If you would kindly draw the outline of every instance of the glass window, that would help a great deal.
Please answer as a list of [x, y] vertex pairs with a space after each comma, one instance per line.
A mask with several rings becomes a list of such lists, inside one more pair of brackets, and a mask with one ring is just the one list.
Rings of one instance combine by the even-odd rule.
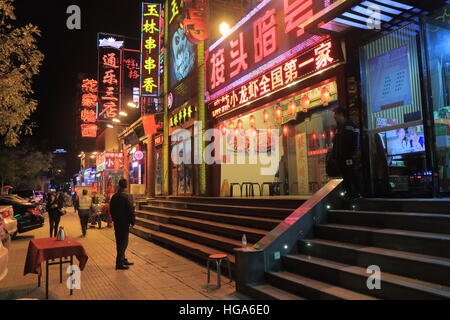
[[446, 193], [450, 192], [450, 26], [446, 19], [450, 14], [450, 7], [447, 6], [434, 15], [426, 18], [425, 30], [427, 47], [426, 45], [429, 73], [429, 83], [434, 122], [435, 141], [438, 170], [440, 192]]

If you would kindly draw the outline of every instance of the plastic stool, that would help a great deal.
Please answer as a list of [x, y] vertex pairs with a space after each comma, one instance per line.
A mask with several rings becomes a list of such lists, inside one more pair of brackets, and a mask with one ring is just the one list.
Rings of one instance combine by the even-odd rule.
[[230, 260], [229, 260], [227, 255], [225, 254], [213, 254], [208, 257], [207, 264], [207, 282], [209, 285], [210, 281], [210, 261], [212, 261], [216, 262], [217, 270], [217, 288], [221, 288], [221, 264], [223, 260], [226, 260], [228, 265], [228, 269], [230, 281], [229, 282], [230, 284], [233, 280], [232, 281], [231, 269]]

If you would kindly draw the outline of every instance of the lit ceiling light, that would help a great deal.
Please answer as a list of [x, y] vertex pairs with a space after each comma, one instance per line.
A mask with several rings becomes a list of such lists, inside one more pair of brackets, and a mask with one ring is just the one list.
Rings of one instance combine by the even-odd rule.
[[114, 128], [114, 126], [110, 124], [107, 124], [107, 127], [110, 128]]
[[130, 102], [126, 105], [133, 108], [137, 108], [137, 106], [134, 102]]
[[90, 158], [94, 159], [95, 157], [95, 155], [91, 155]]
[[125, 112], [123, 111], [122, 111], [118, 113], [120, 114], [118, 115], [125, 116], [125, 117], [129, 115]]
[[95, 155], [99, 152], [94, 152], [91, 154]]
[[220, 31], [220, 34], [221, 32], [222, 36], [224, 36], [228, 34], [230, 30], [230, 25], [228, 23], [224, 22], [222, 22], [219, 27]]
[[112, 121], [118, 123], [120, 123], [120, 120], [116, 118], [113, 118]]

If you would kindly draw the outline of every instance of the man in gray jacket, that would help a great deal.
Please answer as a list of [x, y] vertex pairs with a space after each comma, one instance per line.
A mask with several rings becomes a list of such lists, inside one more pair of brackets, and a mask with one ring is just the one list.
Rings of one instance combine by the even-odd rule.
[[135, 222], [134, 207], [132, 197], [126, 192], [127, 186], [127, 180], [121, 179], [119, 182], [119, 188], [117, 193], [112, 196], [110, 203], [110, 211], [114, 224], [117, 251], [116, 266], [116, 270], [124, 270], [129, 269], [129, 266], [134, 264], [126, 259], [125, 254], [128, 245], [129, 229], [130, 225], [134, 226]]

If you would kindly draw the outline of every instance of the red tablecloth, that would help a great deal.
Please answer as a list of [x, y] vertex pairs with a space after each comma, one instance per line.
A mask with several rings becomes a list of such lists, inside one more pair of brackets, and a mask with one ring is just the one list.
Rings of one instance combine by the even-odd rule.
[[82, 271], [87, 263], [88, 257], [82, 244], [69, 238], [63, 241], [57, 241], [56, 238], [43, 238], [41, 239], [34, 239], [30, 241], [24, 269], [24, 275], [31, 273], [41, 275], [41, 263], [48, 260], [73, 256], [76, 256], [80, 263], [79, 266]]

